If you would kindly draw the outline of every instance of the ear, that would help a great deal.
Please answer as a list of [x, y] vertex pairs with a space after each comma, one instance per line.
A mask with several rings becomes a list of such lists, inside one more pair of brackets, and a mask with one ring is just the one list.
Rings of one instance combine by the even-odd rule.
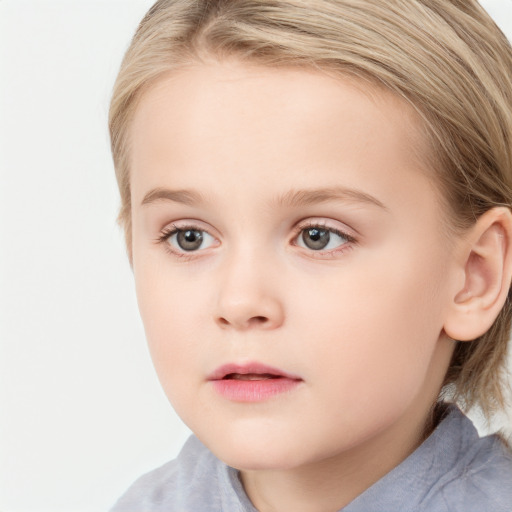
[[511, 283], [512, 269], [512, 215], [509, 209], [505, 207], [497, 207], [488, 211], [480, 217], [464, 238], [462, 244], [461, 268], [463, 277], [450, 304], [449, 310], [443, 329], [450, 338], [460, 341], [470, 341], [484, 334], [491, 327], [503, 306], [507, 297]]

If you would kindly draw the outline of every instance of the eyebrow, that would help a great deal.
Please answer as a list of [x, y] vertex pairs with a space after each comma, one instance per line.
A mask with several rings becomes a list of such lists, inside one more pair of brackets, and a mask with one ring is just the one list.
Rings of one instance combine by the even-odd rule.
[[204, 197], [196, 191], [183, 189], [181, 190], [174, 190], [162, 188], [155, 188], [147, 193], [144, 197], [141, 203], [141, 207], [147, 205], [160, 201], [169, 201], [176, 202], [192, 206], [192, 205], [206, 202]]
[[292, 190], [280, 196], [276, 200], [277, 206], [292, 207], [300, 207], [332, 201], [337, 201], [358, 202], [373, 205], [386, 210], [388, 209], [380, 200], [369, 194], [356, 189], [341, 187], [329, 187], [325, 188], [300, 190]]
[[[334, 201], [352, 201], [373, 205], [386, 210], [388, 209], [382, 202], [373, 196], [364, 192], [354, 189], [343, 187], [329, 187], [314, 189], [292, 190], [280, 195], [271, 203], [279, 207], [287, 207], [294, 208]], [[141, 203], [142, 206], [149, 205], [156, 202], [163, 201], [168, 201], [180, 203], [191, 206], [207, 202], [204, 196], [196, 191], [188, 189], [175, 190], [163, 188], [155, 188], [147, 193]]]

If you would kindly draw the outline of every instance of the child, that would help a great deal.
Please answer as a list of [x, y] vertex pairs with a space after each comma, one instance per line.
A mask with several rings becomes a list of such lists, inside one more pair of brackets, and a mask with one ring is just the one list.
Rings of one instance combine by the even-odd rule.
[[195, 432], [177, 459], [139, 479], [118, 502], [113, 511], [282, 511], [287, 512], [512, 511], [512, 453], [498, 436], [479, 437], [463, 411], [477, 404], [488, 416], [504, 406], [505, 362], [512, 309], [509, 300], [512, 266], [512, 49], [502, 33], [475, 0], [159, 0], [144, 18], [124, 59], [112, 99], [110, 123], [113, 154], [122, 201], [120, 214], [150, 350], [163, 388], [182, 420]]

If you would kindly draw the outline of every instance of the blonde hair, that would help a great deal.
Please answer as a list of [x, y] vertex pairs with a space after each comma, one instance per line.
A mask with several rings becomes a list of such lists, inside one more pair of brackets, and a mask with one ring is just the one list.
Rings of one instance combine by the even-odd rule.
[[[165, 73], [199, 63], [205, 58], [234, 58], [266, 66], [299, 66], [352, 76], [387, 88], [411, 104], [421, 117], [432, 151], [431, 165], [449, 216], [451, 227], [456, 233], [471, 226], [480, 215], [495, 206], [512, 207], [512, 49], [506, 38], [476, 0], [158, 0], [142, 20], [123, 61], [113, 92], [109, 123], [113, 157], [121, 198], [120, 223], [124, 228], [129, 256], [131, 262], [131, 216], [129, 159], [130, 145], [129, 127], [138, 103], [147, 88]], [[504, 405], [503, 380], [512, 313], [511, 294], [491, 330], [473, 342], [458, 343], [442, 389], [454, 389], [453, 397], [465, 410], [478, 403], [487, 416]]]

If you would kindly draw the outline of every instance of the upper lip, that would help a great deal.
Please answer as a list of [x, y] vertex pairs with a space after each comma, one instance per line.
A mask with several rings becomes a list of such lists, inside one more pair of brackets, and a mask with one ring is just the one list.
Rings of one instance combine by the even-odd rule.
[[230, 363], [220, 366], [209, 375], [208, 376], [208, 380], [221, 380], [231, 374], [254, 374], [269, 375], [296, 380], [303, 380], [297, 376], [276, 368], [257, 362], [250, 362], [248, 363]]

